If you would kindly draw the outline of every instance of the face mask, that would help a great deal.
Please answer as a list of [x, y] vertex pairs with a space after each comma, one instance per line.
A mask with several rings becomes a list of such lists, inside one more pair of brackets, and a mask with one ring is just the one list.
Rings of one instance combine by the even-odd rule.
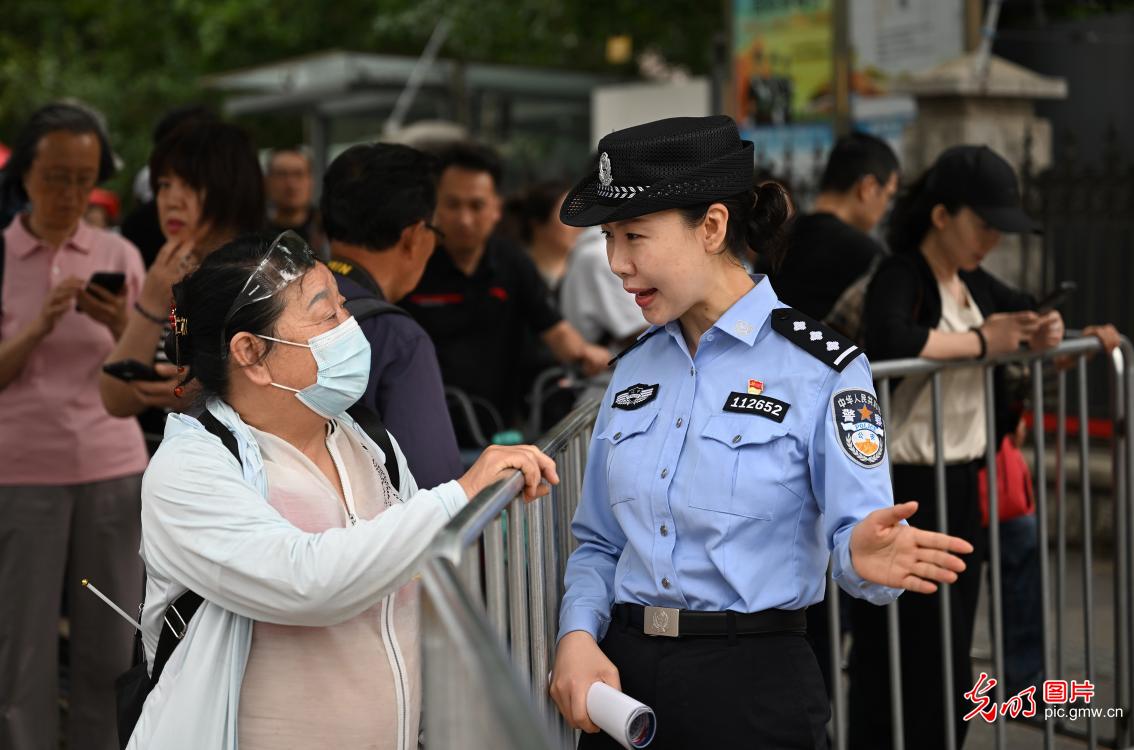
[[338, 416], [356, 403], [365, 391], [369, 376], [371, 357], [371, 346], [353, 316], [331, 330], [309, 339], [307, 345], [266, 336], [259, 337], [283, 344], [310, 348], [318, 367], [316, 383], [300, 390], [272, 382], [273, 386], [296, 393], [298, 399], [316, 413], [328, 419]]

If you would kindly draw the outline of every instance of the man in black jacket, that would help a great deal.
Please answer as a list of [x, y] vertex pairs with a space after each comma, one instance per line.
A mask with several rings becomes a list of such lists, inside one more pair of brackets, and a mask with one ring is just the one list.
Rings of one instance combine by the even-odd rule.
[[884, 251], [880, 244], [868, 234], [879, 224], [897, 190], [899, 175], [898, 160], [891, 148], [881, 139], [862, 133], [853, 133], [838, 140], [829, 157], [812, 211], [796, 218], [788, 238], [787, 249], [777, 266], [776, 259], [762, 259], [760, 270], [770, 273], [773, 286], [781, 300], [816, 319], [825, 318], [844, 291], [867, 272]]

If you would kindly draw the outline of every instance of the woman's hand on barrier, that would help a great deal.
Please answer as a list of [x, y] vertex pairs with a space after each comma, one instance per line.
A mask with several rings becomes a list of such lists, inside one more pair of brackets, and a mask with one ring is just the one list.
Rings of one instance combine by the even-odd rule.
[[155, 363], [154, 370], [166, 379], [158, 381], [132, 381], [130, 385], [139, 400], [147, 407], [166, 409], [177, 412], [183, 411], [195, 399], [200, 385], [194, 381], [183, 386], [180, 397], [176, 391], [183, 378], [176, 365], [165, 363]]
[[84, 286], [84, 282], [77, 278], [71, 277], [64, 280], [50, 290], [38, 315], [33, 321], [34, 331], [41, 337], [45, 337], [52, 332], [55, 326], [63, 315], [73, 307], [75, 297]]
[[126, 291], [124, 287], [121, 292], [115, 294], [97, 285], [89, 285], [84, 289], [80, 289], [77, 294], [77, 308], [108, 328], [116, 340], [120, 338], [127, 322]]
[[524, 497], [526, 501], [531, 501], [550, 493], [550, 484], [558, 484], [559, 480], [553, 460], [532, 445], [506, 446], [492, 445], [487, 448], [468, 471], [458, 481], [470, 499], [494, 482], [506, 479], [514, 470], [522, 471], [524, 480]]
[[973, 546], [961, 538], [915, 528], [901, 523], [916, 512], [919, 503], [908, 502], [874, 511], [853, 527], [850, 542], [852, 564], [860, 576], [871, 582], [894, 588], [900, 588], [920, 593], [934, 593], [937, 589], [936, 582], [952, 583], [957, 580], [957, 574], [965, 570], [966, 564], [956, 555], [972, 553]]
[[1029, 341], [1029, 348], [1035, 351], [1042, 351], [1053, 348], [1062, 342], [1065, 330], [1062, 317], [1059, 311], [1053, 310], [1039, 317], [1037, 327]]
[[608, 369], [609, 362], [611, 357], [609, 350], [604, 347], [588, 344], [585, 348], [579, 362], [581, 369], [586, 377], [592, 377]]
[[193, 253], [195, 241], [188, 239], [167, 241], [160, 250], [145, 277], [139, 302], [146, 309], [155, 314], [167, 314], [173, 285], [180, 281], [196, 264], [196, 258]]
[[1040, 318], [1036, 313], [1029, 311], [1010, 313], [996, 313], [987, 317], [980, 328], [987, 343], [987, 355], [994, 356], [1018, 351], [1021, 345], [1030, 341], [1038, 326]]
[[567, 723], [572, 727], [588, 733], [600, 732], [599, 727], [592, 722], [587, 711], [587, 694], [591, 685], [596, 682], [602, 682], [617, 690], [621, 690], [619, 674], [617, 669], [601, 650], [592, 636], [587, 631], [573, 631], [566, 634], [559, 642], [554, 664], [550, 689], [550, 694]]
[[1121, 337], [1115, 326], [1108, 324], [1086, 326], [1081, 332], [1083, 336], [1094, 336], [1099, 339], [1103, 347], [1104, 352], [1109, 354], [1121, 344]]

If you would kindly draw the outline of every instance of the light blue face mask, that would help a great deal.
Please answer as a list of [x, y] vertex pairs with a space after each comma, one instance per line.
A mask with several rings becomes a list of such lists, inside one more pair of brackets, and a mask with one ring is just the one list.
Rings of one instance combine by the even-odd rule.
[[329, 419], [340, 415], [357, 402], [365, 392], [369, 376], [371, 360], [371, 346], [354, 318], [350, 317], [331, 330], [309, 339], [307, 344], [288, 341], [267, 336], [261, 338], [289, 345], [310, 348], [318, 367], [316, 383], [300, 390], [273, 382], [272, 386], [296, 393], [298, 399], [317, 414]]

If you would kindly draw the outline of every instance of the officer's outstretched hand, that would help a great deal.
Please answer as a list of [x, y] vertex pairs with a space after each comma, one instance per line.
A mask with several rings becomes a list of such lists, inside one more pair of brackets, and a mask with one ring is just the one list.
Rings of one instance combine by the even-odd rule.
[[851, 561], [858, 574], [868, 581], [893, 588], [900, 588], [919, 593], [934, 593], [937, 589], [935, 582], [953, 583], [967, 565], [955, 554], [967, 554], [973, 552], [973, 546], [961, 538], [915, 528], [900, 523], [917, 512], [918, 503], [912, 501], [871, 512], [853, 528], [850, 540]]
[[568, 725], [588, 733], [597, 733], [600, 728], [592, 722], [587, 711], [587, 694], [591, 685], [600, 681], [617, 690], [621, 690], [618, 670], [601, 650], [590, 633], [583, 631], [572, 631], [563, 636], [558, 645], [549, 692]]
[[523, 474], [525, 500], [530, 501], [550, 493], [550, 485], [559, 483], [554, 461], [534, 446], [528, 445], [506, 446], [492, 445], [487, 448], [465, 474], [457, 480], [470, 500], [481, 491], [495, 482], [506, 479], [517, 469]]

